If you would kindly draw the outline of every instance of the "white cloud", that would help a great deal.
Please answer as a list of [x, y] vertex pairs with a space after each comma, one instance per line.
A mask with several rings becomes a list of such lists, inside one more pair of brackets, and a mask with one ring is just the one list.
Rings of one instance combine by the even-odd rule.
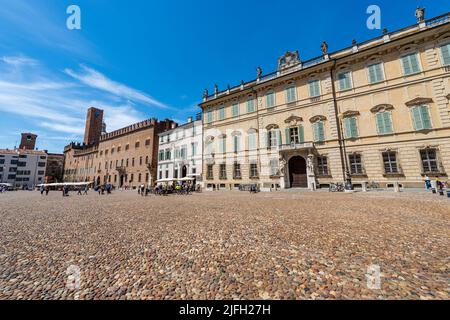
[[14, 67], [27, 65], [29, 66], [33, 66], [38, 65], [38, 61], [24, 56], [3, 56], [5, 57], [1, 57], [0, 60], [9, 65], [16, 66]]
[[82, 71], [84, 72], [78, 73], [70, 69], [65, 69], [65, 73], [84, 84], [93, 88], [97, 89], [102, 90], [115, 95], [132, 101], [139, 102], [153, 106], [163, 109], [170, 109], [170, 107], [159, 101], [153, 98], [147, 94], [135, 89], [129, 87], [123, 84], [114, 81], [108, 78], [101, 73], [93, 69], [87, 67], [81, 64]]

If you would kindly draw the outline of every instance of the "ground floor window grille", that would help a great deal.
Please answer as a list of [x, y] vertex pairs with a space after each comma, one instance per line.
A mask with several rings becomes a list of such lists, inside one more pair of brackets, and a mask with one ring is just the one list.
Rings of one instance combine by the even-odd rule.
[[234, 171], [233, 169], [234, 175], [233, 173], [234, 179], [240, 179], [241, 177], [241, 168], [239, 163], [235, 163], [234, 166]]
[[425, 172], [439, 172], [438, 164], [437, 159], [437, 150], [435, 149], [423, 149], [425, 150], [420, 150], [421, 159], [424, 173]]
[[220, 167], [220, 179], [225, 179], [227, 178], [226, 165], [227, 164], [221, 164]]
[[213, 179], [213, 165], [208, 165], [207, 168], [207, 178], [209, 179]]
[[351, 154], [350, 156], [349, 154], [350, 169], [352, 174], [363, 174], [362, 158], [360, 154]]
[[251, 178], [255, 178], [258, 177], [258, 168], [256, 163], [252, 163], [251, 165], [250, 163], [250, 176]]
[[328, 161], [327, 157], [323, 156], [317, 158], [318, 168], [318, 175], [325, 176], [326, 176], [329, 174], [328, 167]]
[[396, 152], [385, 152], [381, 155], [383, 156], [384, 169], [386, 174], [393, 173], [397, 173], [399, 172], [397, 162], [396, 156]]

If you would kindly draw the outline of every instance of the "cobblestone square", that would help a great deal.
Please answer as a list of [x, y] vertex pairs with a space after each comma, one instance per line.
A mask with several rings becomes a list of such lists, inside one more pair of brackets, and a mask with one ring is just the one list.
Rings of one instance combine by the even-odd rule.
[[[425, 193], [404, 193], [398, 194], [383, 192], [348, 194], [297, 192], [262, 193], [255, 195], [237, 192], [196, 194], [191, 196], [141, 197], [135, 192], [116, 192], [109, 196], [101, 196], [91, 191], [87, 197], [74, 194], [64, 199], [59, 192], [53, 192], [47, 197], [35, 192], [11, 192], [0, 195], [0, 299], [331, 299], [449, 299], [449, 199]], [[380, 268], [381, 289], [368, 288], [368, 269], [374, 265]], [[79, 270], [80, 280], [75, 287], [70, 287], [73, 268]]]

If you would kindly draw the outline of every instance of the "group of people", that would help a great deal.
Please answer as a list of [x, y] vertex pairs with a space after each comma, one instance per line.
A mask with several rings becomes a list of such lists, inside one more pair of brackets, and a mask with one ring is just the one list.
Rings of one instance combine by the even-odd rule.
[[110, 184], [106, 184], [104, 185], [96, 186], [95, 189], [98, 193], [100, 195], [104, 195], [106, 191], [106, 194], [112, 194], [113, 188], [114, 187]]
[[426, 176], [425, 179], [425, 186], [428, 191], [433, 190], [433, 189], [436, 191], [442, 191], [445, 189], [450, 189], [450, 185], [448, 181], [442, 181], [438, 178], [435, 180], [431, 180], [430, 177]]
[[45, 191], [45, 195], [48, 196], [50, 190], [48, 186], [46, 187], [45, 188], [42, 184], [40, 187], [40, 194], [43, 195]]
[[8, 190], [7, 186], [0, 186], [0, 193], [5, 193], [7, 190], [8, 192]]

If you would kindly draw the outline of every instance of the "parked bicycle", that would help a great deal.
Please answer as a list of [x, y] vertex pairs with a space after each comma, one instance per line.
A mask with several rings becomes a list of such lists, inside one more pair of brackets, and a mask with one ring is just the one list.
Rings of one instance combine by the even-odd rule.
[[345, 190], [345, 185], [342, 183], [331, 183], [329, 187], [329, 192], [344, 192]]

